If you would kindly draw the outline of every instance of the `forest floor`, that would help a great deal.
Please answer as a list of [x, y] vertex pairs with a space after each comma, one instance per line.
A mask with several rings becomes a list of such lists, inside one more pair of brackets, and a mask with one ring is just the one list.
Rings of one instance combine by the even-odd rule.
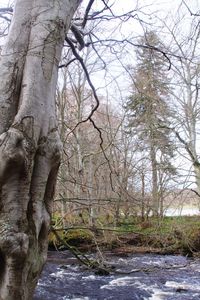
[[150, 218], [146, 221], [142, 221], [138, 218], [130, 218], [125, 220], [121, 220], [117, 226], [112, 224], [102, 224], [91, 227], [81, 224], [76, 224], [69, 227], [65, 227], [65, 230], [57, 230], [55, 225], [54, 227], [56, 235], [54, 231], [49, 234], [49, 248], [62, 249], [71, 248], [71, 250], [76, 249], [80, 251], [87, 252], [97, 251], [102, 252], [110, 252], [116, 255], [125, 256], [134, 253], [145, 253], [168, 254], [181, 254], [189, 256], [197, 256], [200, 252], [200, 220], [199, 216], [180, 216], [178, 217]]

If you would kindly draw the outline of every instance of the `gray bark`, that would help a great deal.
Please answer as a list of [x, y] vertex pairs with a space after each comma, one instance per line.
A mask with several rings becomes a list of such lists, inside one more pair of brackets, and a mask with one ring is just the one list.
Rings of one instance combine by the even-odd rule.
[[16, 0], [14, 14], [7, 41], [1, 54], [0, 69], [0, 191], [0, 300], [28, 300], [32, 299], [33, 292], [46, 259], [52, 201], [58, 168], [60, 161], [60, 154], [62, 149], [57, 129], [55, 109], [55, 94], [59, 61], [66, 32], [69, 28], [71, 19], [80, 1], [76, 0]]

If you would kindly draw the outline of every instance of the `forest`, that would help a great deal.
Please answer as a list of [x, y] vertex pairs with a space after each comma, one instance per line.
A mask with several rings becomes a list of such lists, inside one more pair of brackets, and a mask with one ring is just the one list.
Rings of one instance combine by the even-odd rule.
[[[52, 0], [17, 0], [13, 1], [1, 0], [0, 7], [0, 264], [0, 300], [43, 300], [32, 297], [48, 256], [47, 252], [55, 251], [61, 253], [67, 251], [86, 267], [104, 275], [112, 273], [110, 266], [105, 263], [105, 253], [123, 257], [136, 254], [181, 255], [198, 259], [200, 251], [200, 79], [200, 6], [197, 0], [157, 1], [133, 1], [87, 0], [82, 1]], [[105, 295], [99, 298], [94, 295], [90, 298], [47, 298], [52, 299], [117, 299]], [[140, 295], [141, 298], [127, 298], [123, 295], [121, 299], [155, 299]], [[96, 259], [89, 256], [96, 252]], [[200, 299], [188, 297], [179, 299]], [[150, 272], [144, 267], [143, 272]]]
[[[81, 62], [79, 55], [74, 57], [73, 49], [66, 47], [64, 59], [61, 63], [60, 82], [57, 88], [57, 109], [60, 133], [64, 149], [58, 177], [56, 194], [53, 206], [53, 228], [61, 233], [61, 237], [76, 244], [87, 239], [95, 245], [95, 241], [91, 241], [96, 232], [100, 232], [102, 244], [109, 242], [116, 244], [115, 230], [140, 233], [141, 230], [153, 233], [152, 241], [160, 226], [165, 238], [156, 244], [166, 244], [166, 248], [173, 248], [174, 240], [167, 242], [165, 229], [170, 236], [176, 235], [172, 231], [179, 231], [187, 240], [194, 239], [198, 239], [198, 225], [194, 216], [194, 227], [191, 231], [192, 218], [187, 222], [190, 228], [181, 227], [181, 222], [185, 223], [184, 216], [199, 215], [199, 138], [198, 134], [199, 122], [199, 97], [198, 93], [199, 71], [199, 17], [191, 13], [186, 4], [182, 3], [174, 16], [173, 22], [171, 15], [153, 25], [149, 23], [142, 27], [142, 33], [129, 32], [129, 39], [123, 37], [124, 28], [130, 20], [126, 13], [123, 17], [116, 16], [111, 23], [104, 39], [98, 37], [108, 17], [100, 17], [87, 23], [91, 32], [85, 42], [93, 46], [82, 50]], [[170, 218], [172, 230], [165, 227]], [[52, 245], [58, 239], [51, 233]], [[189, 251], [196, 246], [184, 245]], [[95, 92], [90, 81], [93, 77]], [[184, 217], [177, 223], [176, 217]], [[137, 236], [135, 243], [141, 243]], [[184, 30], [187, 23], [187, 32]]]

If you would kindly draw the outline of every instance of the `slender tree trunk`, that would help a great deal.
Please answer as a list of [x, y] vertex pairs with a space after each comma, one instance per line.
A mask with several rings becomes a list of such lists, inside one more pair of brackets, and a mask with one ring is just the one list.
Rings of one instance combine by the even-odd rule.
[[121, 197], [120, 197], [116, 200], [115, 215], [115, 220], [114, 220], [116, 228], [118, 225], [119, 227], [120, 221], [120, 209], [121, 201]]
[[0, 69], [0, 173], [0, 300], [28, 300], [32, 299], [33, 292], [47, 255], [48, 235], [53, 194], [60, 160], [61, 145], [57, 129], [55, 110], [55, 95], [58, 65], [60, 59], [64, 38], [74, 12], [77, 8], [79, 0], [33, 0], [16, 0], [14, 14], [7, 42], [1, 54]]
[[142, 196], [141, 211], [141, 218], [143, 222], [145, 219], [145, 175], [142, 171], [141, 177], [142, 185]]
[[[57, 95], [58, 107], [59, 119], [60, 125], [59, 123], [60, 133], [60, 137], [63, 144], [64, 149], [65, 147], [65, 138], [66, 132], [65, 123], [66, 105], [67, 99], [66, 82], [67, 78], [66, 73], [66, 68], [65, 71], [63, 75], [63, 86], [61, 91], [57, 89]], [[64, 198], [61, 202], [61, 210], [62, 222], [62, 226], [65, 227], [67, 226], [66, 217], [65, 218], [67, 211], [67, 203], [65, 199], [68, 199], [69, 197], [68, 193], [68, 189], [64, 188], [66, 176], [66, 174], [68, 171], [68, 169], [65, 163], [65, 156], [63, 152], [62, 157], [62, 163], [59, 170], [60, 174], [60, 181], [59, 192], [61, 192], [63, 198]]]
[[200, 196], [200, 163], [196, 161], [197, 162], [193, 163], [194, 169], [195, 179], [196, 181], [197, 191]]
[[96, 216], [97, 214], [95, 206], [93, 202], [94, 194], [93, 187], [95, 187], [94, 181], [94, 177], [93, 166], [92, 158], [90, 155], [89, 162], [88, 179], [88, 185], [89, 185], [88, 189], [89, 207], [89, 224], [90, 226], [95, 227], [96, 220]]
[[155, 149], [154, 145], [151, 145], [150, 151], [150, 155], [152, 171], [152, 198], [153, 214], [154, 216], [158, 216], [159, 212], [159, 205], [158, 192], [158, 188], [157, 169], [157, 165]]

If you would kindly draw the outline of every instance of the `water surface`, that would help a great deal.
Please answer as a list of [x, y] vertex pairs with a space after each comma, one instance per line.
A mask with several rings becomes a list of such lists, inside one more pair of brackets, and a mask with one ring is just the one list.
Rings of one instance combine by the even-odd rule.
[[125, 258], [108, 255], [106, 259], [108, 264], [114, 265], [117, 272], [106, 276], [98, 276], [93, 272], [78, 264], [77, 260], [67, 252], [58, 253], [54, 252], [49, 255], [50, 258], [44, 269], [33, 300], [107, 300], [111, 299], [116, 300], [158, 300], [162, 299], [171, 300], [200, 300], [200, 260], [194, 260], [182, 256], [166, 255], [152, 255], [148, 254], [142, 255], [132, 255]]

